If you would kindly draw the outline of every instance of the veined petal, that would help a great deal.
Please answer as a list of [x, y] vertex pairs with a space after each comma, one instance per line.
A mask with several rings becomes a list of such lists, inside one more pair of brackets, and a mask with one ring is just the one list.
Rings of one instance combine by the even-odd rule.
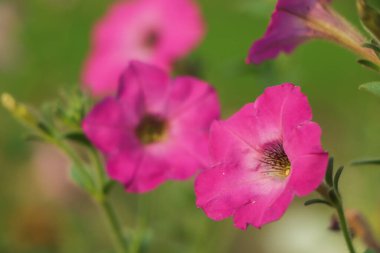
[[294, 193], [290, 190], [279, 187], [280, 188], [272, 188], [270, 194], [264, 195], [258, 195], [256, 201], [252, 201], [241, 207], [237, 210], [234, 216], [234, 220], [235, 226], [241, 229], [246, 229], [249, 224], [250, 224], [257, 228], [261, 228], [265, 224], [279, 220], [284, 214], [294, 197]]
[[284, 213], [295, 195], [302, 195], [307, 194], [314, 190], [323, 180], [326, 168], [328, 155], [322, 149], [320, 142], [320, 130], [317, 124], [311, 122], [311, 110], [306, 97], [301, 93], [299, 88], [291, 84], [284, 84], [268, 88], [254, 103], [248, 104], [227, 120], [213, 122], [210, 132], [210, 151], [212, 162], [210, 168], [202, 172], [198, 177], [195, 184], [195, 189], [198, 207], [202, 208], [211, 219], [219, 220], [233, 215], [235, 224], [239, 228], [244, 229], [250, 224], [256, 227], [278, 220]]

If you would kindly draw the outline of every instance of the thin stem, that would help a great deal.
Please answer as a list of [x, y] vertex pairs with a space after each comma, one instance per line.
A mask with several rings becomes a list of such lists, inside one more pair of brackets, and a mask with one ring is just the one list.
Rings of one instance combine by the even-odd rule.
[[117, 252], [120, 253], [127, 253], [128, 251], [127, 245], [123, 235], [122, 230], [120, 226], [116, 217], [116, 215], [111, 205], [106, 201], [98, 201], [96, 202], [100, 205], [99, 206], [103, 212], [106, 219], [109, 225], [110, 233], [111, 231], [113, 239]]
[[348, 227], [342, 204], [340, 200], [339, 202], [336, 206], [336, 208], [339, 219], [340, 226], [342, 231], [348, 248], [350, 253], [355, 253], [355, 250], [353, 246], [352, 239], [351, 234], [350, 236], [350, 231]]
[[102, 189], [101, 188], [102, 192], [104, 190], [103, 188], [107, 182], [108, 179], [107, 178], [105, 174], [103, 164], [100, 158], [98, 153], [95, 149], [91, 149], [91, 152], [93, 156], [94, 160], [95, 166], [98, 182]]

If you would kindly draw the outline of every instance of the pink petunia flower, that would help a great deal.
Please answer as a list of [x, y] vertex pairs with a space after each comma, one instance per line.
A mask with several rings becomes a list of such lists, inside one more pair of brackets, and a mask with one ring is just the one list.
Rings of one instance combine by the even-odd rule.
[[211, 167], [202, 172], [197, 178], [195, 183], [196, 203], [211, 219], [218, 220], [233, 216], [235, 225], [241, 229], [246, 229], [248, 223], [258, 228], [267, 223], [278, 220], [285, 212], [295, 195], [302, 196], [309, 194], [319, 186], [324, 177], [328, 160], [328, 154], [322, 150], [320, 139], [322, 131], [317, 124], [311, 121], [312, 113], [306, 97], [301, 93], [300, 88], [289, 83], [268, 88], [254, 103], [248, 104], [230, 118], [224, 121], [217, 121], [212, 124], [210, 132], [210, 149], [212, 162]]
[[330, 7], [330, 0], [278, 0], [277, 6], [272, 16], [271, 21], [265, 35], [254, 43], [250, 50], [247, 60], [248, 63], [253, 63], [258, 64], [266, 60], [277, 57], [280, 52], [290, 53], [300, 44], [308, 40], [315, 38], [332, 41], [346, 47], [351, 50], [368, 57], [369, 51], [361, 46], [365, 41], [361, 34], [343, 18]]
[[89, 55], [86, 61], [82, 75], [82, 80], [86, 88], [90, 90], [93, 95], [98, 95], [113, 94], [117, 88], [119, 76], [128, 64], [130, 60], [139, 60], [159, 66], [164, 69], [169, 70], [173, 61], [184, 56], [199, 43], [203, 36], [204, 31], [204, 27], [201, 15], [195, 3], [190, 0], [132, 0], [128, 1], [124, 0], [116, 3], [110, 8], [106, 14], [97, 24], [93, 32], [92, 41], [92, 47]]
[[170, 80], [165, 72], [153, 66], [136, 61], [132, 61], [123, 76], [116, 97], [108, 97], [95, 106], [85, 119], [83, 123], [83, 128], [86, 135], [99, 150], [104, 153], [107, 163], [107, 172], [111, 178], [124, 184], [127, 191], [134, 192], [144, 192], [152, 190], [168, 179], [185, 180], [192, 176], [197, 170], [206, 166], [208, 161], [208, 140], [209, 128], [213, 120], [218, 119], [220, 114], [220, 108], [216, 92], [211, 86], [204, 82], [191, 77], [180, 77]]

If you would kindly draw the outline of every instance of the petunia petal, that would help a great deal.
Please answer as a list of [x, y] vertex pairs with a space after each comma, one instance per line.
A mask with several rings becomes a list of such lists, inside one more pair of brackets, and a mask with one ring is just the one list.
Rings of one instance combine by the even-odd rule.
[[270, 132], [277, 133], [276, 136], [282, 135], [278, 132], [286, 131], [303, 122], [311, 120], [312, 116], [311, 109], [306, 96], [301, 93], [300, 88], [288, 83], [280, 85], [266, 88], [264, 92], [254, 103], [254, 113], [257, 119], [257, 128]]
[[132, 61], [129, 66], [123, 74], [120, 85], [119, 84], [118, 98], [122, 103], [126, 110], [136, 110], [141, 114], [147, 112], [151, 113], [166, 114], [165, 109], [168, 89], [169, 79], [168, 75], [162, 70], [151, 65], [148, 65], [138, 61]]
[[259, 64], [266, 60], [275, 58], [282, 52], [289, 54], [300, 44], [315, 36], [314, 32], [307, 26], [303, 20], [289, 13], [278, 10], [276, 10], [272, 16], [271, 22], [266, 33], [265, 33], [264, 37], [256, 41], [251, 48], [247, 60], [248, 63], [252, 63]]
[[[240, 170], [238, 166], [231, 164], [221, 164], [202, 172], [197, 178], [195, 184], [195, 190], [197, 198], [196, 205], [202, 208], [209, 217], [215, 220], [220, 220], [233, 215], [235, 224], [239, 229], [244, 229], [250, 224], [259, 228], [264, 224], [278, 219], [281, 217], [293, 198], [293, 194], [285, 188], [286, 183], [277, 183], [268, 177], [253, 173], [248, 174], [246, 170]], [[235, 166], [235, 170], [228, 167]]]
[[290, 53], [300, 44], [312, 38], [322, 38], [326, 36], [323, 30], [317, 29], [308, 23], [318, 19], [318, 22], [323, 22], [330, 25], [342, 26], [346, 28], [340, 18], [338, 18], [327, 11], [325, 5], [331, 1], [329, 0], [279, 0], [277, 3], [276, 8], [271, 18], [271, 21], [265, 34], [262, 38], [256, 41], [251, 48], [249, 54], [247, 61], [250, 63], [258, 64], [266, 60], [277, 57], [280, 52]]
[[265, 224], [279, 220], [283, 215], [289, 206], [295, 195], [290, 190], [279, 188], [274, 188], [269, 194], [265, 195], [259, 195], [256, 197], [256, 201], [252, 201], [244, 205], [237, 210], [234, 215], [234, 220], [235, 226], [241, 229], [246, 229], [249, 224], [250, 224], [257, 228], [261, 228]]
[[86, 135], [94, 144], [100, 150], [105, 153], [110, 154], [120, 149], [126, 149], [128, 150], [136, 148], [139, 144], [133, 134], [133, 129], [125, 115], [119, 102], [112, 98], [107, 98], [94, 107], [84, 120], [82, 126]]
[[324, 178], [327, 166], [328, 160], [328, 153], [319, 153], [317, 154], [311, 154], [302, 156], [293, 161], [292, 162], [292, 172], [291, 179], [289, 183], [290, 187], [292, 187], [298, 196], [304, 196], [309, 194], [315, 190], [320, 185]]
[[[115, 93], [120, 75], [131, 60], [138, 60], [153, 64], [168, 71], [175, 60], [185, 55], [198, 44], [203, 35], [204, 31], [202, 18], [197, 6], [192, 0], [140, 0], [138, 1], [119, 1], [113, 4], [101, 20], [96, 24], [92, 36], [91, 50], [87, 59], [84, 65], [84, 70], [82, 74], [82, 79], [86, 89], [90, 90], [93, 95], [98, 96], [106, 95]], [[148, 43], [154, 43], [152, 46]]]

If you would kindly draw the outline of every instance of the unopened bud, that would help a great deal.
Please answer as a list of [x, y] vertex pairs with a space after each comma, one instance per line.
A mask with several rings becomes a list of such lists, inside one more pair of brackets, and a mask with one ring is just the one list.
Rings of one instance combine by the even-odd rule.
[[14, 97], [7, 93], [3, 93], [1, 96], [1, 100], [3, 107], [7, 109], [14, 117], [29, 125], [35, 126], [39, 123], [37, 119], [24, 104], [18, 103], [14, 98]]

